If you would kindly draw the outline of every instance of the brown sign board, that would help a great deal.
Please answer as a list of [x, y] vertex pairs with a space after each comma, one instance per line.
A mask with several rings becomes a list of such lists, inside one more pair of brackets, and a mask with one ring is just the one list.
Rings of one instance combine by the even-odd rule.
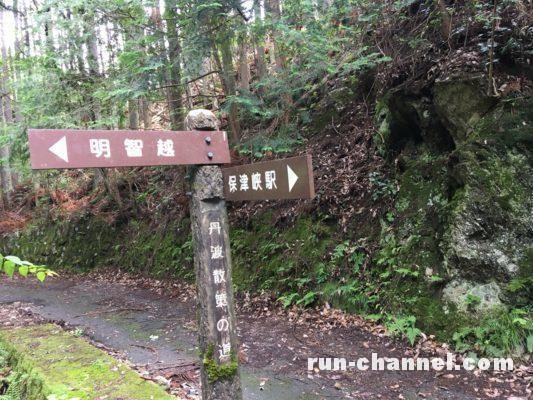
[[218, 131], [164, 131], [120, 130], [65, 130], [43, 129], [28, 129], [31, 164], [33, 169], [99, 168], [170, 165], [211, 164], [226, 164], [231, 162], [228, 142], [226, 132]]
[[223, 169], [225, 199], [234, 201], [247, 200], [268, 200], [291, 199], [310, 199], [315, 196], [313, 175], [312, 160], [310, 154], [286, 159], [276, 160], [232, 167]]

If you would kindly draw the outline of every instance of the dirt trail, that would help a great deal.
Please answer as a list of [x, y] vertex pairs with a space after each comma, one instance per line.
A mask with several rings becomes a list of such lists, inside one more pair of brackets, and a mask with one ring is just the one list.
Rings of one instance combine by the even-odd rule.
[[[238, 319], [240, 339], [247, 357], [242, 371], [245, 399], [297, 400], [302, 399], [466, 399], [500, 398], [527, 399], [523, 380], [516, 380], [512, 374], [495, 375], [491, 373], [476, 374], [463, 371], [450, 373], [420, 372], [363, 371], [307, 373], [307, 357], [345, 357], [350, 360], [360, 357], [370, 358], [373, 351], [381, 357], [402, 357], [409, 353], [409, 349], [402, 344], [382, 335], [376, 335], [357, 327], [337, 327], [325, 329], [318, 316], [316, 325], [311, 322], [297, 324], [288, 321], [287, 313], [268, 312], [261, 316], [241, 312]], [[45, 318], [78, 327], [90, 338], [143, 370], [162, 375], [168, 370], [183, 371], [175, 376], [193, 399], [198, 386], [195, 374], [191, 372], [191, 365], [197, 364], [194, 301], [174, 298], [143, 289], [126, 287], [116, 283], [104, 283], [86, 279], [65, 280], [59, 279], [41, 284], [28, 280], [14, 280], [0, 279], [0, 303], [20, 302], [34, 304], [36, 312]]]

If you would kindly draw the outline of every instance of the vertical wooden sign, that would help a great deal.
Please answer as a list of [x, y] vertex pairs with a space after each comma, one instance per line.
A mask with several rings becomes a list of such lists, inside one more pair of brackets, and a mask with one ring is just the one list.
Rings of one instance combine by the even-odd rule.
[[[192, 182], [191, 215], [191, 225], [193, 237], [195, 270], [198, 295], [198, 312], [199, 346], [202, 359], [201, 372], [202, 400], [242, 400], [242, 392], [238, 364], [238, 343], [236, 331], [236, 321], [233, 297], [232, 275], [228, 220], [224, 196], [222, 171], [219, 166], [205, 165], [191, 168]], [[185, 121], [187, 129], [203, 131], [217, 129], [218, 121], [212, 112], [205, 110], [194, 110], [189, 113]]]

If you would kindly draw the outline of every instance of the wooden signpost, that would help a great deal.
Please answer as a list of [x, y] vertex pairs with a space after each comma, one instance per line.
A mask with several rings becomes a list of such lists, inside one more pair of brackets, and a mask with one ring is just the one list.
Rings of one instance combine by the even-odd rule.
[[179, 165], [195, 165], [188, 170], [191, 177], [191, 199], [190, 206], [198, 300], [199, 348], [202, 359], [201, 368], [202, 400], [242, 400], [242, 391], [238, 363], [238, 344], [233, 296], [232, 271], [228, 221], [225, 200], [309, 199], [314, 197], [313, 173], [310, 155], [228, 168], [223, 170], [218, 165], [230, 163], [230, 155], [226, 132], [218, 131], [218, 121], [213, 113], [207, 110], [193, 110], [187, 116], [185, 122], [188, 131], [181, 132], [169, 131], [51, 130], [30, 129], [28, 133], [32, 169], [96, 168], [136, 166]]
[[312, 163], [310, 154], [298, 157], [263, 162], [247, 165], [242, 165], [223, 169], [224, 179], [224, 194], [226, 200], [265, 200], [296, 199], [311, 199], [315, 196], [314, 187]]
[[[194, 251], [194, 259], [198, 296], [198, 311], [199, 347], [203, 360], [201, 368], [202, 400], [242, 400], [242, 391], [238, 366], [238, 344], [233, 296], [232, 271], [229, 236], [229, 227], [224, 197], [222, 172], [219, 166], [199, 166], [190, 170], [192, 181], [192, 197], [190, 206]], [[187, 128], [199, 130], [198, 134], [205, 134], [206, 130], [217, 130], [218, 121], [212, 112], [205, 110], [193, 110], [187, 116], [185, 122]]]
[[28, 129], [28, 136], [32, 169], [98, 168], [171, 165], [212, 164], [224, 164], [230, 162], [230, 156], [226, 133], [217, 131], [211, 132], [197, 132], [114, 130], [70, 130]]

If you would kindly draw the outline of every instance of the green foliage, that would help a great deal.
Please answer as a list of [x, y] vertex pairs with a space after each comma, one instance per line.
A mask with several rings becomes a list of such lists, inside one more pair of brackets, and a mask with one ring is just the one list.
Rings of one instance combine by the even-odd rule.
[[313, 304], [318, 300], [321, 293], [313, 291], [309, 291], [302, 296], [297, 292], [292, 293], [279, 297], [278, 301], [286, 308], [292, 305], [296, 305], [300, 306], [307, 307]]
[[[321, 263], [331, 240], [331, 228], [321, 220], [304, 217], [298, 219], [282, 230], [273, 225], [271, 214], [266, 214], [256, 220], [252, 229], [231, 229], [232, 255], [234, 266], [234, 281], [238, 288], [257, 290], [269, 290], [275, 292], [279, 297], [291, 295], [283, 301], [290, 300], [289, 304], [295, 303], [309, 292], [320, 292], [315, 285], [314, 277], [306, 272], [314, 271], [315, 267]], [[312, 294], [305, 300], [310, 301]]]
[[369, 174], [369, 180], [371, 184], [372, 188], [372, 199], [376, 201], [377, 200], [383, 198], [393, 198], [398, 191], [396, 183], [392, 181], [383, 175], [379, 172], [373, 172]]
[[273, 117], [272, 112], [262, 106], [261, 101], [250, 93], [244, 93], [244, 94], [228, 96], [225, 100], [223, 109], [225, 112], [229, 112], [232, 106], [238, 106], [241, 114], [240, 116], [241, 120], [251, 123], [255, 123], [260, 122], [265, 119], [269, 119]]
[[296, 292], [292, 292], [294, 293], [287, 294], [279, 297], [278, 299], [285, 308], [286, 308], [296, 303], [300, 297], [300, 294]]
[[430, 281], [433, 283], [440, 283], [444, 281], [445, 280], [441, 277], [437, 275], [433, 275], [430, 277]]
[[518, 278], [514, 279], [510, 282], [508, 286], [508, 290], [514, 293], [517, 292], [523, 291], [527, 289], [530, 289], [533, 284], [533, 277], [527, 277], [525, 278]]
[[367, 47], [363, 47], [358, 49], [356, 55], [352, 61], [343, 63], [341, 66], [340, 71], [341, 75], [348, 75], [367, 69], [375, 68], [378, 64], [385, 63], [392, 61], [390, 57], [382, 55], [381, 53], [375, 52], [370, 52], [371, 50]]
[[405, 337], [413, 347], [414, 343], [415, 345], [416, 338], [422, 334], [422, 331], [415, 326], [416, 322], [416, 317], [411, 315], [402, 317], [394, 316], [389, 318], [386, 324], [387, 329], [392, 336]]
[[316, 264], [314, 271], [308, 271], [307, 276], [299, 278], [293, 277], [287, 280], [287, 284], [294, 281], [295, 285], [288, 284], [292, 290], [287, 290], [284, 295], [279, 297], [279, 301], [286, 307], [297, 305], [306, 307], [322, 301], [330, 302], [335, 306], [355, 311], [366, 312], [373, 308], [378, 298], [375, 285], [365, 280], [364, 266], [367, 261], [367, 255], [349, 241], [345, 241], [334, 246], [327, 259]]
[[[398, 259], [399, 261], [399, 255], [402, 250], [402, 246], [397, 243], [396, 237], [392, 234], [387, 234], [382, 238], [383, 246], [377, 257], [375, 261], [378, 266], [390, 266], [397, 269]], [[387, 276], [391, 275], [387, 273]]]
[[527, 268], [523, 268], [524, 276], [515, 278], [508, 283], [507, 289], [509, 296], [513, 301], [516, 305], [526, 306], [530, 303], [533, 296], [533, 277], [526, 276], [528, 272]]
[[264, 137], [260, 136], [237, 146], [238, 154], [251, 156], [255, 158], [262, 158], [266, 156], [280, 155], [292, 152], [297, 146], [302, 144], [303, 142], [302, 138], [293, 134], [291, 130], [287, 127], [285, 127], [285, 132], [280, 132], [276, 137]]
[[[315, 5], [310, 2], [285, 1], [283, 5], [283, 17], [279, 20], [255, 18], [248, 29], [254, 38], [259, 38], [259, 42], [269, 35], [274, 37], [277, 55], [276, 62], [278, 66], [275, 74], [267, 74], [254, 81], [250, 92], [241, 90], [235, 97], [226, 100], [225, 110], [232, 104], [239, 104], [243, 121], [252, 121], [256, 123], [273, 123], [282, 130], [287, 121], [287, 115], [293, 122], [306, 119], [306, 109], [298, 110], [303, 105], [313, 104], [324, 90], [324, 78], [349, 80], [353, 76], [375, 68], [381, 64], [390, 62], [391, 58], [371, 46], [360, 45], [359, 39], [365, 28], [353, 23], [341, 23], [351, 19], [356, 5], [351, 2], [342, 2], [324, 9], [319, 5]], [[283, 119], [282, 123], [278, 125], [278, 119]]]
[[368, 281], [364, 266], [367, 261], [367, 255], [357, 246], [347, 241], [338, 244], [333, 250], [327, 266], [330, 275], [330, 279], [323, 287], [323, 297], [324, 299], [349, 310], [365, 313], [373, 309], [378, 298], [376, 288], [373, 282]]
[[5, 384], [7, 387], [7, 389], [3, 395], [0, 395], [0, 400], [24, 400], [24, 391], [23, 387], [24, 381], [26, 377], [25, 374], [15, 373], [11, 373], [9, 377], [5, 380]]
[[453, 342], [457, 351], [461, 352], [474, 351], [497, 357], [508, 355], [521, 356], [526, 352], [533, 353], [533, 322], [531, 310], [525, 309], [514, 309], [510, 311], [506, 310], [497, 310], [483, 316], [477, 321], [469, 326], [463, 327], [453, 334]]
[[4, 256], [0, 253], [0, 272], [4, 273], [10, 277], [13, 277], [16, 272], [21, 276], [26, 277], [29, 275], [34, 275], [41, 283], [48, 277], [52, 276], [56, 276], [58, 274], [41, 265], [35, 265], [30, 262], [21, 260], [19, 257], [13, 256]]

